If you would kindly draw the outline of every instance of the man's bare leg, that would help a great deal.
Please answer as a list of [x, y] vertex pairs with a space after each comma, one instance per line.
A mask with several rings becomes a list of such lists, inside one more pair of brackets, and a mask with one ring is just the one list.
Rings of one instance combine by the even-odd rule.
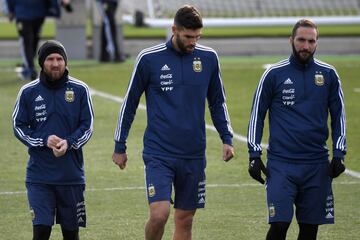
[[162, 237], [164, 232], [165, 226], [166, 223], [169, 216], [170, 210], [170, 202], [168, 201], [160, 201], [158, 202], [154, 202], [149, 205], [150, 215], [145, 227], [145, 240], [161, 240]]
[[191, 240], [192, 238], [192, 228], [193, 218], [195, 214], [196, 210], [186, 210], [176, 209], [175, 212], [174, 216], [175, 226], [175, 231], [173, 236], [173, 240]]

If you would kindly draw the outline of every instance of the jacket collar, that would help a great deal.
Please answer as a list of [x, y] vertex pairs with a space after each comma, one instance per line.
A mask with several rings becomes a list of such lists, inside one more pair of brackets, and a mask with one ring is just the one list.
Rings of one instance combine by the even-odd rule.
[[50, 89], [58, 89], [62, 87], [67, 83], [68, 79], [68, 71], [66, 68], [65, 71], [62, 77], [59, 79], [55, 81], [50, 80], [49, 76], [42, 70], [41, 69], [40, 76], [40, 82], [46, 87]]
[[171, 37], [166, 43], [166, 47], [170, 49], [176, 54], [182, 56], [187, 56], [193, 54], [194, 50], [192, 53], [183, 53], [179, 51], [176, 50], [174, 46], [172, 41], [173, 37], [172, 35]]
[[297, 57], [293, 56], [295, 55], [293, 53], [289, 58], [290, 63], [296, 67], [296, 68], [301, 69], [307, 69], [312, 66], [314, 62], [314, 58], [312, 57], [309, 59], [307, 63], [303, 63], [298, 60]]

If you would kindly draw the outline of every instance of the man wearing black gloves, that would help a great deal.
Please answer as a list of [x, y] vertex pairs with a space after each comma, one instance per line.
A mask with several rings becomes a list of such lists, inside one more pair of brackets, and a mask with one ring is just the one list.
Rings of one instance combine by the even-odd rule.
[[[268, 212], [270, 228], [267, 234], [267, 240], [284, 240], [289, 226], [293, 217], [293, 204], [296, 208], [296, 216], [299, 227], [298, 240], [316, 240], [319, 224], [334, 224], [334, 200], [332, 190], [332, 179], [337, 177], [346, 170], [343, 162], [346, 151], [344, 98], [339, 77], [334, 67], [318, 60], [313, 57], [317, 47], [318, 35], [317, 26], [311, 20], [303, 19], [294, 24], [290, 41], [293, 52], [289, 58], [279, 62], [266, 69], [261, 78], [255, 93], [248, 131], [249, 165], [249, 173], [251, 177], [263, 184], [266, 183]], [[269, 146], [267, 150], [267, 162], [265, 167], [260, 157], [262, 152], [261, 141], [265, 116], [269, 111]], [[333, 158], [329, 164], [326, 142], [329, 136], [328, 123], [329, 112], [331, 119], [331, 126]], [[267, 178], [263, 179], [262, 174]]]

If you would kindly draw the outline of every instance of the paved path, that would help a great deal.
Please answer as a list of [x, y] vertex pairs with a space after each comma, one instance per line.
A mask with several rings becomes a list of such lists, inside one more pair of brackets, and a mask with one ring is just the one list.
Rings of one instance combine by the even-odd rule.
[[[214, 48], [220, 56], [258, 55], [287, 55], [291, 51], [288, 38], [281, 37], [283, 38], [239, 38], [217, 39], [201, 39], [199, 43]], [[335, 55], [352, 54], [360, 54], [360, 37], [335, 37], [331, 38], [327, 37], [321, 38], [320, 36], [318, 51], [317, 49], [317, 54]], [[136, 56], [143, 48], [149, 47], [164, 41], [164, 39], [126, 39], [124, 43], [125, 51], [132, 56]], [[0, 59], [9, 58], [19, 58], [19, 43], [15, 40], [0, 40]], [[92, 52], [91, 41], [87, 42], [88, 57], [91, 58]]]

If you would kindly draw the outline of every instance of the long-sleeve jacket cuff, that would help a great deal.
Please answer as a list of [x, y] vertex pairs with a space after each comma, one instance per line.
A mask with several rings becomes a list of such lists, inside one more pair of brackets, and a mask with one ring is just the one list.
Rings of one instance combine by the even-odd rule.
[[126, 151], [126, 144], [124, 143], [122, 143], [115, 141], [115, 147], [114, 152], [117, 153], [125, 153]]
[[70, 137], [66, 137], [65, 139], [67, 142], [68, 146], [68, 150], [72, 149], [73, 147], [74, 140]]
[[233, 145], [232, 142], [232, 137], [228, 136], [225, 137], [224, 136], [222, 140], [223, 144], [227, 144], [232, 146]]
[[261, 156], [261, 152], [259, 151], [252, 151], [254, 152], [249, 152], [249, 158], [257, 158]]
[[344, 157], [346, 153], [345, 151], [337, 150], [339, 149], [334, 149], [333, 152], [333, 157], [335, 157], [339, 158], [344, 159]]
[[47, 143], [49, 135], [48, 134], [44, 134], [42, 137], [43, 145], [45, 147], [47, 147]]

